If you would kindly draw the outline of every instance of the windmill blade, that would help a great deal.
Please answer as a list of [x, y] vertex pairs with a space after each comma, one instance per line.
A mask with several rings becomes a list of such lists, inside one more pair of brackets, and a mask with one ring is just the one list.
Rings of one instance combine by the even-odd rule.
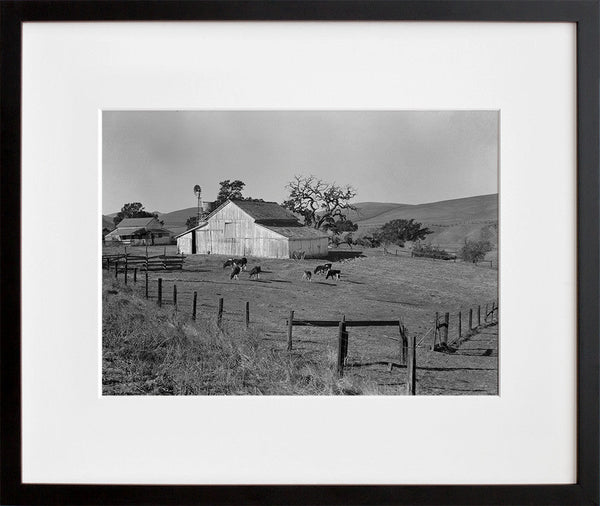
[[194, 188], [194, 192], [196, 195], [200, 193], [201, 193], [201, 187], [199, 185], [195, 185]]

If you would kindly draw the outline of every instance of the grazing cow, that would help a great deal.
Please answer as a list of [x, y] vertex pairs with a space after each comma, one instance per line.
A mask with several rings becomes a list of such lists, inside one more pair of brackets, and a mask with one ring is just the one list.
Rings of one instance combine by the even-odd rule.
[[247, 265], [247, 258], [243, 257], [243, 258], [234, 260], [234, 264], [239, 266], [243, 272], [244, 270], [245, 272]]
[[230, 279], [234, 279], [238, 280], [239, 279], [239, 275], [241, 271], [241, 269], [239, 266], [235, 265], [234, 264], [232, 271], [230, 275]]
[[261, 268], [260, 266], [256, 266], [251, 270], [249, 274], [251, 280], [253, 278], [260, 279]]
[[341, 271], [339, 270], [330, 270], [332, 269], [328, 270], [325, 280], [331, 277], [332, 279], [339, 280], [341, 276]]
[[325, 263], [327, 264], [320, 265], [315, 268], [314, 273], [315, 274], [326, 274], [328, 270], [330, 270], [332, 266], [332, 264], [330, 263]]
[[305, 279], [309, 281], [310, 283], [312, 280], [312, 272], [309, 270], [305, 271], [304, 271], [302, 279]]

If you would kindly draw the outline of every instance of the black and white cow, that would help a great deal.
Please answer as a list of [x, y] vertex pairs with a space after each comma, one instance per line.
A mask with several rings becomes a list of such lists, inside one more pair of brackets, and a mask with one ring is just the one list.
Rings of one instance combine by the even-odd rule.
[[256, 266], [251, 270], [249, 274], [251, 280], [253, 278], [260, 279], [261, 268], [260, 266]]
[[333, 270], [331, 269], [327, 272], [325, 280], [331, 277], [331, 278], [335, 280], [339, 280], [341, 276], [341, 271], [339, 270]]
[[332, 266], [332, 264], [330, 263], [325, 263], [327, 264], [317, 266], [314, 271], [314, 274], [326, 274], [328, 270], [330, 270]]
[[243, 272], [244, 271], [245, 271], [247, 267], [247, 258], [243, 257], [243, 258], [234, 260], [234, 264], [239, 266]]
[[241, 267], [234, 265], [232, 269], [232, 271], [230, 275], [230, 279], [234, 279], [238, 280], [239, 279], [239, 275], [241, 271]]

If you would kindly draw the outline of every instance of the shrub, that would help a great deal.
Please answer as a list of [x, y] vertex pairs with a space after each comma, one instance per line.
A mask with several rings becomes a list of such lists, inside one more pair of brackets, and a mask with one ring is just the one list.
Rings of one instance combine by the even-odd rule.
[[454, 259], [457, 257], [449, 253], [445, 250], [441, 249], [437, 246], [429, 244], [416, 243], [412, 251], [413, 256], [447, 260]]
[[366, 247], [377, 247], [381, 245], [381, 242], [376, 238], [372, 235], [366, 235], [352, 241], [356, 245]]
[[492, 246], [490, 242], [485, 240], [475, 241], [465, 240], [465, 244], [461, 249], [459, 253], [460, 257], [465, 261], [476, 263], [482, 260], [488, 252], [492, 250]]

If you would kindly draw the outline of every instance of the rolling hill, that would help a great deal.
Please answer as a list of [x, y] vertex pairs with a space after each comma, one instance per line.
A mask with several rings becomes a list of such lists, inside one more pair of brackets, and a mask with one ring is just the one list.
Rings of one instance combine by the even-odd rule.
[[[476, 240], [483, 238], [497, 245], [498, 194], [490, 194], [415, 205], [396, 203], [366, 202], [355, 203], [357, 210], [348, 212], [346, 216], [360, 227], [354, 236], [364, 235], [375, 230], [391, 220], [412, 218], [431, 229], [434, 233], [428, 236], [427, 241], [450, 250], [458, 250], [466, 239]], [[164, 227], [177, 233], [184, 231], [187, 219], [191, 216], [196, 216], [197, 207], [189, 207], [167, 213], [157, 213], [164, 223]], [[114, 215], [103, 215], [103, 225], [110, 222], [112, 230], [112, 218]]]
[[354, 213], [349, 213], [348, 218], [358, 223], [360, 228], [369, 227], [378, 227], [394, 219], [406, 219], [413, 218], [417, 221], [430, 225], [454, 225], [468, 222], [497, 221], [498, 205], [498, 194], [484, 195], [415, 205], [399, 204], [383, 204], [382, 206], [394, 206], [387, 209], [381, 207], [382, 212], [375, 212], [378, 208], [371, 203], [357, 203], [358, 212]]
[[356, 203], [357, 211], [347, 214], [348, 218], [353, 220], [359, 227], [357, 234], [361, 235], [373, 231], [388, 222], [397, 219], [408, 219], [412, 218], [431, 229], [434, 233], [428, 236], [427, 241], [446, 249], [455, 250], [459, 249], [466, 239], [474, 240], [485, 239], [497, 246], [498, 198], [497, 194], [484, 195], [415, 205], [399, 204], [382, 204], [375, 206], [371, 203]]

